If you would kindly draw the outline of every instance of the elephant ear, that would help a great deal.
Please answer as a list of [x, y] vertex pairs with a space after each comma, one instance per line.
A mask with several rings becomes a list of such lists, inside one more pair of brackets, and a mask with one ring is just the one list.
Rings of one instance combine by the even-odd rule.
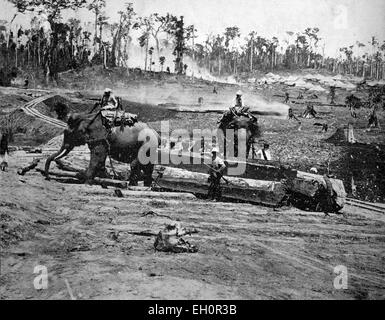
[[72, 112], [68, 114], [67, 123], [68, 127], [71, 129], [73, 128], [74, 124], [74, 115]]
[[67, 123], [70, 130], [74, 130], [78, 129], [78, 128], [82, 121], [82, 119], [78, 114], [70, 113], [68, 117]]

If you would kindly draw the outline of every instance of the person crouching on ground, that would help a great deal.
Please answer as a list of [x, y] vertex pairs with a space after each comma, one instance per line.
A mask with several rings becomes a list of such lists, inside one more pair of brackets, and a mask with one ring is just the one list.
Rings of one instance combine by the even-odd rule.
[[215, 200], [219, 200], [222, 196], [222, 192], [220, 184], [221, 179], [223, 176], [224, 171], [226, 168], [226, 166], [223, 160], [218, 156], [219, 150], [218, 148], [214, 147], [211, 152], [212, 154], [212, 163], [209, 172], [209, 176], [208, 181], [210, 184], [207, 197], [209, 199]]
[[8, 133], [4, 132], [5, 133], [0, 133], [0, 169], [1, 171], [5, 171], [8, 166], [8, 156], [9, 152], [8, 145]]
[[265, 143], [264, 142], [263, 148], [257, 151], [255, 155], [257, 159], [261, 159], [263, 160], [270, 161], [271, 159], [271, 154], [269, 148], [269, 144]]

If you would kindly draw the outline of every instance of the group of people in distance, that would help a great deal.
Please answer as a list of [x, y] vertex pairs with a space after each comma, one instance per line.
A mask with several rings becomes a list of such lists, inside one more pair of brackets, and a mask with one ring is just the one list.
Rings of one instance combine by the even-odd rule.
[[[373, 128], [380, 128], [379, 123], [377, 115], [377, 110], [381, 99], [378, 95], [373, 97], [369, 93], [369, 98], [367, 102], [370, 110], [367, 116], [368, 123], [366, 131], [370, 131], [372, 127]], [[361, 99], [357, 97], [353, 94], [349, 94], [345, 99], [345, 105], [348, 109], [352, 118], [357, 118], [358, 116], [355, 110], [359, 108], [364, 104]], [[306, 108], [302, 115], [303, 118], [315, 118], [317, 113], [314, 109], [314, 107], [310, 102], [306, 107]], [[336, 87], [332, 86], [331, 85], [329, 94], [330, 100], [330, 105], [336, 105]], [[292, 119], [297, 120], [300, 124], [300, 121], [294, 113], [292, 108], [290, 106], [288, 112], [288, 120]], [[288, 92], [285, 92], [285, 98], [283, 102], [290, 105], [290, 96]], [[296, 99], [304, 99], [301, 91]], [[310, 96], [310, 100], [313, 96], [318, 97], [314, 94]]]

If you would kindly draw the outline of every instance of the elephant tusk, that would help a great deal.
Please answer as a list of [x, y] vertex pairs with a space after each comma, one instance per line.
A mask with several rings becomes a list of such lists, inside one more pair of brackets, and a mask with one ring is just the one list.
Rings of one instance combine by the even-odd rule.
[[55, 161], [61, 158], [67, 151], [67, 149], [64, 149], [59, 155], [54, 158]]

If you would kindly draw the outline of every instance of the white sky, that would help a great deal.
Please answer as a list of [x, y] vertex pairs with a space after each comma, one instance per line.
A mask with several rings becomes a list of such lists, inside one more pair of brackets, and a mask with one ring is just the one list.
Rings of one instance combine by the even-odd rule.
[[[148, 15], [155, 12], [163, 14], [169, 12], [175, 15], [184, 15], [186, 24], [194, 24], [198, 32], [198, 41], [204, 39], [208, 33], [222, 33], [227, 26], [238, 26], [245, 37], [251, 30], [255, 30], [259, 35], [271, 37], [276, 36], [283, 40], [286, 36], [286, 31], [301, 32], [307, 27], [319, 27], [320, 35], [325, 43], [325, 53], [332, 56], [336, 56], [340, 47], [354, 44], [356, 40], [366, 43], [370, 40], [372, 35], [376, 36], [381, 42], [385, 40], [385, 0], [379, 0], [128, 0], [124, 1], [118, 0], [106, 0], [107, 4], [106, 12], [111, 21], [117, 20], [118, 16], [117, 12], [123, 8], [125, 2], [133, 2], [135, 11], [140, 15]], [[0, 19], [10, 19], [15, 12], [11, 4], [4, 0], [0, 0]], [[84, 9], [75, 13], [71, 12], [66, 13], [65, 17], [76, 17], [85, 20], [93, 21], [93, 14]], [[15, 19], [15, 23], [25, 25], [28, 19], [21, 15]]]

